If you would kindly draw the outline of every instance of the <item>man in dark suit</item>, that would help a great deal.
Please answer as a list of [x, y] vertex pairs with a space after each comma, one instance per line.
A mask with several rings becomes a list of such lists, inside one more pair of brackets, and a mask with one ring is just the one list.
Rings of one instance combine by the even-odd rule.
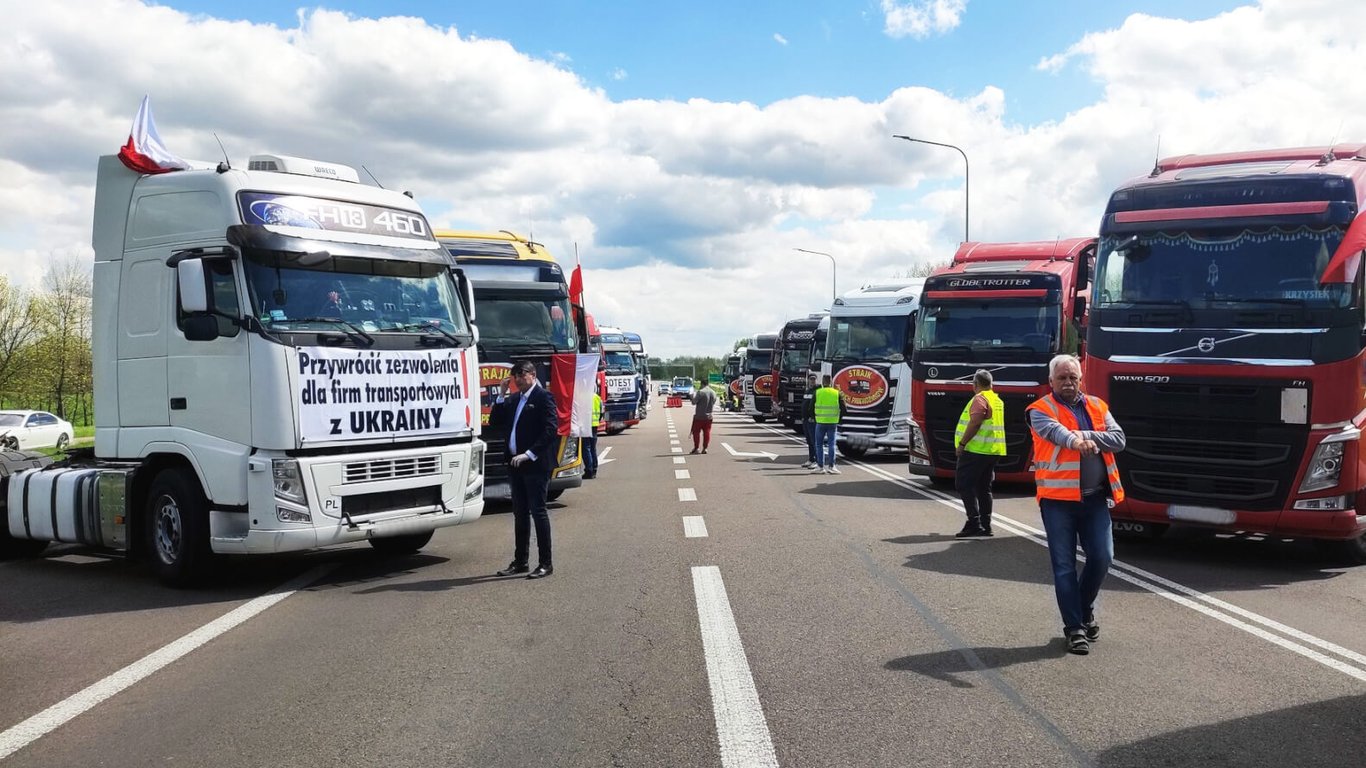
[[[510, 467], [509, 480], [513, 505], [515, 539], [514, 558], [507, 568], [497, 572], [500, 577], [525, 573], [529, 579], [540, 579], [553, 573], [550, 524], [546, 504], [547, 490], [551, 472], [555, 463], [553, 453], [558, 439], [558, 420], [554, 397], [538, 382], [533, 363], [523, 360], [513, 364], [510, 377], [503, 382], [501, 394], [491, 408], [489, 426], [510, 425], [507, 452]], [[528, 562], [531, 525], [534, 520], [539, 558], [538, 566], [532, 571]], [[509, 396], [510, 389], [514, 384], [518, 394]]]

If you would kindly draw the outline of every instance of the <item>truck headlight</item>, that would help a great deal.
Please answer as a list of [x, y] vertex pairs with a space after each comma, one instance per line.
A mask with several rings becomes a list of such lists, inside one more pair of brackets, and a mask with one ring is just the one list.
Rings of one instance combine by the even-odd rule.
[[300, 470], [297, 460], [291, 459], [272, 459], [272, 471], [275, 496], [280, 499], [302, 505], [307, 505], [307, 497]]
[[564, 439], [564, 444], [560, 455], [559, 466], [565, 466], [573, 463], [578, 459], [580, 442], [579, 438], [573, 437], [568, 437]]
[[1316, 447], [1309, 464], [1309, 467], [1299, 489], [1299, 493], [1319, 491], [1335, 487], [1339, 484], [1345, 456], [1346, 442], [1358, 440], [1361, 431], [1353, 427], [1327, 437]]
[[470, 483], [476, 478], [483, 476], [486, 444], [481, 441], [476, 441], [473, 446], [470, 459]]
[[919, 427], [914, 422], [910, 422], [910, 432], [911, 436], [910, 443], [911, 453], [923, 456], [928, 456], [928, 451], [925, 445], [923, 435]]

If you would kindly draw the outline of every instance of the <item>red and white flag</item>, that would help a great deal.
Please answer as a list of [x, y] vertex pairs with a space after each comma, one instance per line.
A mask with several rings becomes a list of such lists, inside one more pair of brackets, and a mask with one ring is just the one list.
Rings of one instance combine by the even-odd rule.
[[552, 355], [551, 390], [556, 399], [559, 427], [558, 434], [576, 437], [587, 437], [592, 435], [592, 397], [595, 390], [599, 355], [565, 353]]
[[154, 174], [187, 169], [191, 167], [186, 161], [168, 151], [159, 137], [151, 112], [148, 96], [145, 95], [134, 121], [127, 144], [119, 150], [118, 155], [121, 161], [133, 171], [146, 174]]

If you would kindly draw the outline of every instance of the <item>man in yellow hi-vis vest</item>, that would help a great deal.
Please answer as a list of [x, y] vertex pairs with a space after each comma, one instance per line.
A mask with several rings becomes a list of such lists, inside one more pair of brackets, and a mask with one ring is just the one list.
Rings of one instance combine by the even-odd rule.
[[841, 473], [835, 466], [835, 453], [838, 427], [844, 410], [843, 394], [839, 389], [832, 387], [831, 377], [827, 375], [822, 377], [822, 386], [815, 391], [813, 411], [816, 424], [816, 456], [817, 466], [810, 471], [814, 473], [835, 474]]
[[955, 433], [955, 448], [957, 456], [955, 484], [962, 500], [967, 519], [963, 528], [956, 536], [960, 538], [992, 536], [991, 521], [993, 502], [991, 491], [995, 465], [1006, 453], [1004, 422], [1004, 403], [994, 391], [992, 374], [983, 368], [975, 372], [973, 380], [974, 395], [962, 411]]
[[583, 438], [582, 442], [584, 450], [584, 479], [595, 479], [598, 469], [597, 442], [597, 436], [601, 421], [603, 406], [602, 399], [596, 391], [592, 395], [591, 435]]

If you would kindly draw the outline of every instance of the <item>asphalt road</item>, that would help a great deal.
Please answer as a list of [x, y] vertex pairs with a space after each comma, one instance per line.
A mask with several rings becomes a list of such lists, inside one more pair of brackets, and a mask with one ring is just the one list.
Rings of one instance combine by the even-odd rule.
[[1366, 568], [1334, 568], [1307, 544], [1176, 532], [1157, 542], [1120, 542], [1100, 608], [1103, 636], [1085, 658], [1064, 653], [1038, 513], [1027, 489], [1000, 489], [995, 539], [956, 540], [962, 514], [952, 498], [907, 477], [902, 457], [842, 463], [839, 476], [813, 475], [799, 468], [806, 452], [788, 431], [723, 414], [707, 455], [687, 455], [691, 409], [656, 409], [641, 426], [599, 441], [607, 460], [596, 479], [552, 505], [556, 573], [541, 582], [491, 576], [511, 558], [512, 518], [498, 505], [477, 522], [444, 530], [417, 556], [385, 560], [363, 545], [290, 557], [232, 560], [216, 583], [197, 592], [165, 589], [134, 565], [75, 548], [53, 549], [43, 559], [0, 563], [0, 762], [7, 766], [950, 766], [1360, 766], [1366, 763]]

